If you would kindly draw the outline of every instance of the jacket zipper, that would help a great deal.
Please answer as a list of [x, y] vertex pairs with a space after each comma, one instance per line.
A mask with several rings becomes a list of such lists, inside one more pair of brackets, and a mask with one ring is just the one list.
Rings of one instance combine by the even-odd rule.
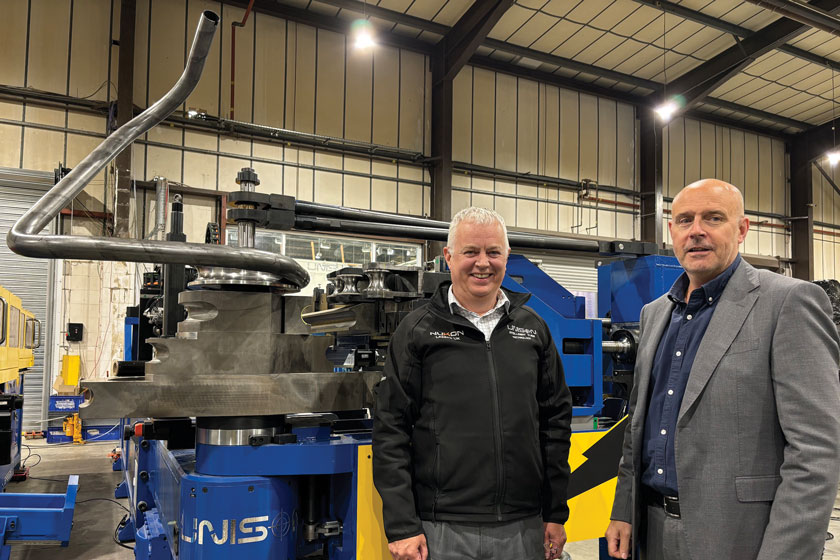
[[432, 511], [432, 522], [436, 522], [436, 512], [440, 491], [440, 477], [439, 458], [440, 454], [439, 447], [439, 443], [436, 435], [435, 450], [434, 472], [435, 490]]
[[495, 501], [497, 520], [502, 522], [501, 505], [502, 499], [504, 495], [504, 474], [503, 459], [504, 455], [500, 421], [501, 417], [498, 386], [497, 378], [490, 340], [486, 340], [486, 346], [489, 364], [491, 386], [494, 408], [494, 416], [493, 416], [496, 457], [497, 490]]

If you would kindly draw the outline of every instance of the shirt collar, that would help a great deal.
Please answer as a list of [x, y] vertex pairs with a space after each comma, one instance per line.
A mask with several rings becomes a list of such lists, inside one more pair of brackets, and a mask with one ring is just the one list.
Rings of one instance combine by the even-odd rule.
[[[726, 270], [713, 279], [701, 286], [698, 290], [703, 296], [704, 301], [711, 303], [718, 299], [724, 290], [729, 280], [732, 276], [742, 260], [740, 254], [737, 254], [735, 259]], [[668, 293], [669, 299], [676, 303], [685, 303], [685, 294], [689, 285], [689, 278], [684, 271], [674, 283]]]
[[454, 312], [457, 308], [477, 316], [482, 317], [499, 310], [500, 308], [504, 307], [506, 313], [509, 311], [510, 303], [509, 299], [502, 289], [498, 290], [496, 305], [493, 308], [482, 315], [480, 315], [465, 308], [455, 297], [452, 285], [450, 285], [448, 292], [448, 302], [450, 310]]

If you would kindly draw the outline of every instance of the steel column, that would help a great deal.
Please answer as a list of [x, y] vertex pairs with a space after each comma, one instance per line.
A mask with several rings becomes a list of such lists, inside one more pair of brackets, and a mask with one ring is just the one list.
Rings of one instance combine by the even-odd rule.
[[654, 112], [648, 108], [643, 108], [639, 116], [640, 122], [640, 144], [641, 236], [642, 241], [655, 243], [658, 248], [664, 248], [663, 221], [663, 176], [662, 127], [657, 120]]
[[[121, 127], [132, 119], [134, 110], [133, 97], [134, 58], [135, 36], [136, 0], [122, 0], [121, 6], [118, 72], [117, 127]], [[130, 145], [116, 157], [115, 164], [117, 181], [113, 229], [115, 237], [129, 238], [129, 220], [132, 170], [131, 169], [132, 154]]]
[[791, 237], [793, 269], [794, 277], [806, 280], [812, 280], [814, 275], [814, 252], [813, 231], [814, 227], [813, 206], [813, 162], [835, 146], [835, 137], [832, 122], [829, 123], [797, 136], [789, 143], [791, 180], [790, 187], [791, 213]]

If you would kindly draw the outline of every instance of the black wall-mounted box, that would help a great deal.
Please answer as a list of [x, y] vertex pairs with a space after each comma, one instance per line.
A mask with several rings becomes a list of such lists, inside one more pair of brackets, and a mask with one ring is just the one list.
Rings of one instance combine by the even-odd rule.
[[70, 342], [78, 342], [82, 341], [83, 337], [83, 323], [68, 323], [67, 329], [66, 340]]

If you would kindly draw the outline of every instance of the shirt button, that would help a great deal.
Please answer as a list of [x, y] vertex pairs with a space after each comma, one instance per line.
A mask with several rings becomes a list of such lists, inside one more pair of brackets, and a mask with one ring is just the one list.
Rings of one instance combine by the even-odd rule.
[[712, 296], [711, 298], [710, 296], [708, 299], [709, 302], [712, 302], [713, 300]]
[[662, 434], [660, 435], [666, 435], [667, 433], [668, 432], [664, 429], [662, 429], [660, 433]]
[[682, 355], [681, 351], [676, 351], [676, 356], [679, 357]]
[[674, 390], [669, 388], [668, 393], [669, 396], [674, 394]]
[[657, 470], [657, 474], [662, 475], [664, 472], [664, 470], [660, 468], [658, 469]]
[[691, 314], [688, 314], [686, 318], [688, 319], [686, 320], [691, 320], [693, 318]]

